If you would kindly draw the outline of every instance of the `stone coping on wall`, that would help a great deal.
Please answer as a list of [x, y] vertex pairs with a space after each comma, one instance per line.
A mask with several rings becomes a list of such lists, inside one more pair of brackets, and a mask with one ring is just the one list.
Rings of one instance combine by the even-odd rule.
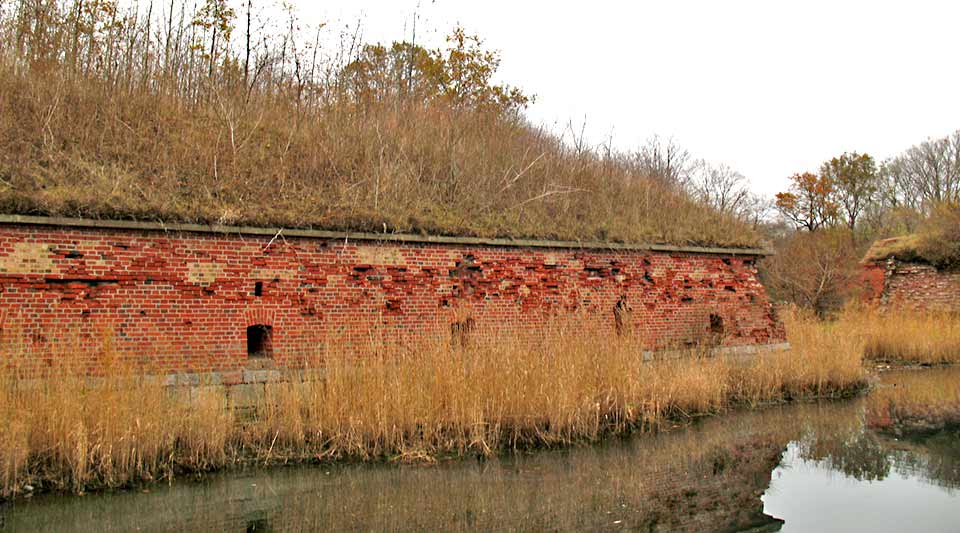
[[640, 251], [751, 256], [773, 256], [773, 251], [757, 248], [703, 247], [697, 246], [589, 241], [569, 241], [442, 236], [395, 233], [376, 233], [240, 226], [91, 219], [0, 214], [0, 224], [11, 225], [26, 225], [79, 228], [145, 231], [202, 233], [230, 235], [246, 235], [266, 237], [288, 237], [385, 243], [407, 243], [515, 247], [585, 249]]

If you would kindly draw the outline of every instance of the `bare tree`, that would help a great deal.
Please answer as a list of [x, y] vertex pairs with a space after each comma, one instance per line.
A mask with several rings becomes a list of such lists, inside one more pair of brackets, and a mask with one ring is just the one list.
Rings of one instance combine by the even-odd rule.
[[946, 202], [960, 202], [960, 129], [949, 136], [937, 139], [930, 139], [912, 147], [886, 164], [885, 171], [904, 201], [913, 201], [926, 211], [931, 207]]
[[774, 202], [769, 198], [750, 192], [742, 203], [738, 215], [740, 219], [754, 227], [755, 229], [770, 222], [771, 215], [775, 210]]
[[750, 198], [750, 193], [747, 180], [743, 175], [725, 164], [714, 165], [701, 160], [692, 165], [694, 169], [690, 174], [687, 185], [687, 189], [694, 198], [724, 213], [740, 216], [745, 209]]
[[634, 155], [635, 162], [641, 173], [664, 184], [673, 186], [686, 187], [694, 163], [689, 152], [674, 141], [672, 137], [665, 140], [654, 134]]
[[857, 274], [856, 263], [859, 252], [849, 233], [832, 229], [818, 232], [796, 231], [776, 244], [777, 254], [765, 260], [761, 272], [765, 284], [775, 299], [792, 303], [802, 307], [815, 310], [820, 316], [825, 316], [840, 307], [850, 291], [857, 286], [855, 282]]

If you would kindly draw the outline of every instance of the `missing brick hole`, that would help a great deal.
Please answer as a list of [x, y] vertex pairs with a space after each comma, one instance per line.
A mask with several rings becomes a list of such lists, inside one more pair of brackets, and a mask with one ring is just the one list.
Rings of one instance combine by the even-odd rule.
[[62, 279], [52, 278], [48, 278], [43, 281], [50, 285], [82, 285], [93, 288], [108, 285], [117, 285], [120, 280], [112, 279], [92, 279], [66, 278]]
[[269, 358], [273, 356], [272, 341], [273, 335], [272, 326], [259, 324], [250, 326], [246, 328], [247, 345], [247, 351], [248, 357], [255, 358]]
[[256, 282], [255, 284], [253, 294], [257, 297], [261, 297], [263, 293], [263, 282]]
[[450, 272], [451, 277], [458, 275], [462, 275], [468, 272], [477, 272], [481, 271], [481, 267], [478, 263], [474, 255], [470, 254], [466, 254], [462, 260], [457, 262], [455, 266], [455, 270]]
[[273, 531], [270, 522], [267, 518], [257, 518], [247, 522], [245, 531], [248, 533], [255, 533]]
[[709, 333], [716, 335], [724, 335], [724, 322], [723, 318], [719, 315], [715, 314], [709, 314]]

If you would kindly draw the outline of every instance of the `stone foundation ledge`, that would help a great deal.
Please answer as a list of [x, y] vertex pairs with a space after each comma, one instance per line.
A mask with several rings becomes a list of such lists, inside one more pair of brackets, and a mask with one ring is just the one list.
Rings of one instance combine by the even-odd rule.
[[[325, 372], [321, 369], [252, 369], [188, 373], [184, 372], [161, 375], [149, 375], [142, 378], [146, 383], [161, 385], [170, 389], [173, 394], [181, 395], [192, 401], [207, 393], [213, 392], [224, 393], [232, 406], [238, 408], [254, 408], [265, 393], [265, 388], [268, 383], [280, 383], [323, 379]], [[765, 353], [782, 352], [790, 349], [790, 343], [778, 343], [776, 344], [730, 346], [710, 349], [707, 356], [726, 357], [738, 363], [746, 363]], [[693, 350], [661, 350], [659, 351], [643, 351], [643, 361], [674, 360], [690, 356]], [[26, 379], [16, 381], [16, 387], [27, 388], [47, 386], [48, 382], [43, 379]], [[86, 382], [94, 386], [102, 382], [104, 378], [86, 377]]]
[[[760, 345], [747, 345], [727, 346], [709, 349], [705, 355], [716, 356], [740, 358], [770, 352], [780, 352], [789, 350], [791, 346], [789, 342]], [[688, 356], [700, 350], [696, 348], [690, 348], [692, 349], [643, 351], [643, 360], [648, 361], [670, 359], [679, 359]]]

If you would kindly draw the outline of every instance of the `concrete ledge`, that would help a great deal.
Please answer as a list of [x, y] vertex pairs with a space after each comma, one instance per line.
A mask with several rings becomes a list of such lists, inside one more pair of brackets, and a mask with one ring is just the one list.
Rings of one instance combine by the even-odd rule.
[[374, 233], [236, 226], [170, 223], [116, 220], [104, 220], [0, 214], [0, 224], [49, 226], [58, 227], [168, 232], [183, 232], [271, 237], [279, 235], [287, 237], [351, 241], [368, 241], [386, 243], [417, 243], [509, 247], [585, 249], [670, 252], [679, 253], [751, 256], [768, 256], [774, 253], [769, 250], [754, 248], [734, 248], [689, 246], [658, 244], [603, 242], [593, 241], [567, 241], [441, 236], [392, 233]]
[[[324, 370], [320, 368], [307, 370], [295, 368], [260, 370], [256, 369], [216, 371], [195, 373], [175, 373], [137, 377], [134, 381], [142, 379], [144, 383], [154, 385], [159, 384], [169, 389], [171, 393], [189, 400], [195, 400], [205, 391], [219, 391], [225, 394], [231, 406], [239, 408], [248, 408], [255, 407], [265, 393], [267, 385], [271, 383], [285, 383], [301, 381], [322, 380], [325, 376]], [[708, 355], [713, 356], [729, 357], [738, 362], [748, 362], [760, 354], [789, 350], [790, 343], [734, 346], [716, 348], [708, 351]], [[691, 355], [691, 350], [642, 351], [642, 361], [674, 360]], [[14, 387], [29, 390], [57, 385], [44, 378], [17, 379]], [[104, 381], [102, 377], [85, 377], [86, 385], [97, 387]]]
[[[791, 347], [789, 342], [775, 344], [727, 346], [712, 348], [706, 351], [707, 355], [712, 356], [729, 357], [742, 359], [764, 353], [788, 351]], [[669, 359], [678, 359], [688, 356], [698, 349], [694, 348], [689, 350], [669, 350], [647, 351], [643, 351], [643, 360], [647, 361]]]

